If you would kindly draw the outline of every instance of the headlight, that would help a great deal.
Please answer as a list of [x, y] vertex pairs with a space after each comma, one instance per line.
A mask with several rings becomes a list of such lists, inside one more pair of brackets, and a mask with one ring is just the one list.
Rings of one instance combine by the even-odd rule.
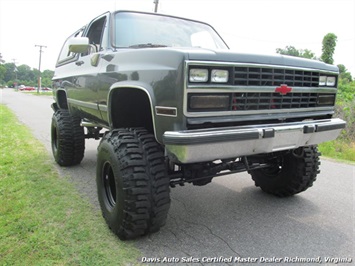
[[334, 87], [336, 83], [336, 77], [332, 76], [331, 77], [327, 77], [326, 85], [329, 86]]
[[325, 86], [326, 84], [327, 77], [325, 76], [320, 76], [319, 81], [319, 86]]
[[336, 83], [336, 77], [334, 76], [320, 76], [319, 79], [319, 86], [322, 86], [335, 87]]
[[211, 82], [218, 83], [226, 83], [228, 82], [229, 74], [228, 70], [214, 69], [211, 72]]
[[208, 76], [208, 70], [206, 69], [190, 69], [189, 77], [189, 81], [192, 82], [197, 82], [195, 83], [203, 82], [207, 82], [209, 77]]
[[228, 109], [230, 105], [230, 95], [226, 94], [193, 94], [189, 96], [189, 110], [192, 111], [200, 111], [204, 110], [217, 111], [228, 110]]
[[320, 94], [318, 97], [317, 102], [319, 107], [320, 106], [333, 106], [335, 102], [335, 94]]

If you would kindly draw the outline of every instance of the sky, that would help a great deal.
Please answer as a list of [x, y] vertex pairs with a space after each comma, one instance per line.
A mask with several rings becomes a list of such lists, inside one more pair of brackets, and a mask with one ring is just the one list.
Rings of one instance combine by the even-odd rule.
[[[299, 49], [308, 49], [315, 53], [317, 57], [321, 57], [322, 41], [324, 36], [328, 33], [334, 33], [338, 39], [334, 56], [334, 64], [343, 64], [355, 78], [355, 0], [159, 0], [158, 12], [207, 22], [215, 28], [233, 51], [245, 53], [270, 54], [276, 54], [276, 48], [284, 48], [291, 45]], [[57, 58], [65, 39], [82, 26], [88, 23], [97, 16], [107, 11], [117, 10], [121, 9], [154, 12], [154, 0], [0, 0], [0, 52], [5, 62], [16, 62], [16, 65], [26, 64], [33, 68], [39, 68], [39, 48], [34, 45], [44, 45], [41, 63], [41, 70], [49, 69], [54, 70]]]

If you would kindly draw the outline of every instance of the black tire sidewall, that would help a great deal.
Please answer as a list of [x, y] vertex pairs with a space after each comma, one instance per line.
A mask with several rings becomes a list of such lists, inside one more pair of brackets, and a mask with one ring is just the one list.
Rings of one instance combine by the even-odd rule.
[[59, 146], [58, 141], [59, 135], [60, 133], [58, 127], [57, 115], [55, 113], [52, 118], [51, 129], [51, 146], [53, 155], [56, 161], [61, 165], [62, 162], [60, 160], [60, 149], [57, 147]]
[[[102, 213], [108, 225], [113, 232], [117, 234], [120, 234], [121, 229], [119, 225], [123, 224], [124, 216], [124, 209], [122, 208], [125, 198], [123, 187], [123, 181], [120, 169], [116, 155], [114, 151], [114, 147], [104, 140], [99, 146], [97, 164], [97, 173], [96, 178], [98, 195], [98, 199], [101, 207]], [[117, 193], [116, 202], [115, 206], [111, 209], [107, 201], [103, 178], [103, 173], [104, 167], [106, 163], [110, 163], [115, 177], [116, 193]]]

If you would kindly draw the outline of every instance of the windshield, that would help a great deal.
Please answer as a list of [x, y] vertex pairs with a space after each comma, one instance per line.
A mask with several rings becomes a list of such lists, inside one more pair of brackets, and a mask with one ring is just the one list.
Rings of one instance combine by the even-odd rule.
[[212, 49], [229, 49], [213, 28], [206, 24], [188, 20], [171, 17], [148, 14], [124, 12], [116, 12], [113, 28], [115, 33], [114, 46], [118, 48], [123, 48], [130, 47], [134, 48], [155, 47], [198, 47]]

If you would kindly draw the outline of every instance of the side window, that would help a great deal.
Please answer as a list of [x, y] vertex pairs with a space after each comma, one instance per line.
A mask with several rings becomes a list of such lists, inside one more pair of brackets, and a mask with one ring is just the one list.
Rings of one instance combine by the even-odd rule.
[[67, 39], [64, 44], [58, 58], [57, 65], [60, 65], [72, 60], [73, 59], [75, 58], [76, 54], [73, 53], [69, 51], [68, 40], [74, 37], [81, 37], [83, 34], [85, 27], [76, 32]]
[[87, 55], [91, 53], [99, 52], [101, 50], [102, 46], [102, 39], [107, 17], [105, 16], [104, 16], [95, 21], [90, 25], [86, 35], [89, 39], [90, 48], [88, 52], [81, 55], [83, 56]]

